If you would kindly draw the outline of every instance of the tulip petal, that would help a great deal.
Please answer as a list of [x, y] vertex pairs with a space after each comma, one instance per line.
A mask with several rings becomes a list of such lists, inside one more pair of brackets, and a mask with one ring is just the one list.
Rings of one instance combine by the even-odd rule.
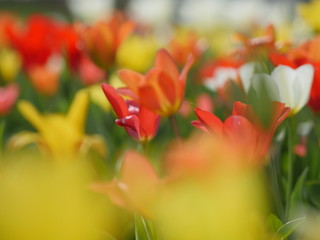
[[226, 136], [233, 142], [238, 144], [250, 146], [252, 149], [255, 146], [257, 138], [258, 135], [256, 130], [249, 120], [244, 117], [240, 116], [236, 116], [235, 115], [228, 117], [225, 121], [223, 125], [223, 131]]
[[216, 116], [210, 112], [204, 111], [198, 108], [195, 108], [195, 112], [198, 118], [205, 127], [211, 132], [211, 131], [215, 134], [221, 135], [220, 134], [222, 133], [223, 125], [222, 121]]
[[160, 69], [165, 72], [173, 79], [178, 79], [179, 75], [178, 69], [175, 62], [171, 56], [168, 52], [168, 51], [164, 49], [160, 49], [157, 53], [155, 63], [155, 67]]
[[268, 100], [284, 102], [285, 99], [281, 90], [279, 84], [278, 80], [271, 77], [267, 74], [261, 73], [259, 74], [255, 74], [253, 75], [251, 80], [253, 89], [255, 90], [258, 96], [266, 96], [266, 93], [269, 99], [262, 99], [264, 100]]
[[287, 66], [281, 65], [280, 65], [274, 69], [271, 74], [273, 81], [274, 82], [278, 85], [279, 89], [280, 96], [279, 100], [275, 99], [274, 100], [286, 103], [287, 107], [293, 108], [295, 107], [294, 102], [295, 104], [295, 97], [299, 97], [298, 96], [294, 96], [293, 89], [293, 85], [297, 75], [295, 70]]
[[17, 106], [22, 115], [39, 131], [45, 130], [44, 129], [46, 124], [44, 119], [40, 113], [38, 111], [30, 102], [24, 100], [20, 100], [22, 101], [19, 101]]
[[79, 131], [83, 132], [86, 118], [87, 114], [89, 99], [88, 93], [85, 91], [79, 91], [75, 96], [73, 101], [68, 112], [67, 118], [72, 122], [74, 126], [76, 126]]
[[147, 85], [142, 87], [138, 90], [138, 94], [140, 102], [141, 105], [146, 107], [157, 112], [161, 112], [161, 107], [163, 104], [159, 98], [158, 93], [153, 86]]
[[106, 84], [102, 84], [101, 86], [105, 95], [112, 106], [118, 118], [122, 118], [128, 115], [128, 112], [127, 105], [124, 99], [118, 95], [118, 94], [114, 88], [110, 85]]
[[140, 130], [140, 122], [139, 118], [135, 115], [130, 115], [120, 119], [116, 119], [116, 124], [119, 126], [125, 127], [125, 128], [127, 132], [130, 136], [138, 141], [140, 141], [141, 137]]
[[154, 184], [158, 182], [158, 177], [153, 167], [145, 157], [135, 152], [135, 151], [130, 150], [126, 152], [122, 165], [121, 170], [121, 176], [122, 180], [126, 185], [134, 187], [140, 187], [138, 186], [132, 186], [135, 184], [139, 183], [144, 185], [149, 184]]
[[181, 99], [177, 96], [178, 94], [178, 92], [179, 86], [177, 86], [178, 82], [176, 82], [176, 80], [171, 78], [169, 75], [164, 72], [161, 72], [158, 76], [158, 84], [161, 90], [161, 91], [169, 101], [171, 105], [174, 105], [176, 103], [177, 99]]
[[144, 76], [138, 73], [131, 70], [120, 70], [118, 73], [119, 76], [122, 82], [132, 90], [135, 92], [136, 92], [140, 84], [144, 82]]
[[19, 149], [23, 147], [32, 143], [37, 143], [41, 142], [41, 138], [40, 138], [39, 134], [25, 131], [21, 132], [20, 132], [12, 136], [8, 142], [8, 145], [7, 145], [9, 149]]
[[207, 129], [201, 121], [195, 120], [191, 122], [191, 126], [192, 125], [197, 128], [205, 132], [209, 133], [208, 129]]
[[296, 85], [297, 90], [295, 91], [299, 91], [299, 93], [294, 96], [299, 99], [296, 100], [296, 108], [298, 112], [308, 101], [309, 100], [311, 87], [313, 82], [314, 70], [313, 66], [310, 64], [305, 64], [296, 69], [297, 74], [297, 78], [296, 80], [299, 84]]
[[253, 76], [254, 70], [254, 63], [247, 63], [243, 65], [239, 68], [240, 79], [243, 87], [243, 88], [246, 93], [248, 93], [251, 85], [251, 77]]
[[183, 83], [185, 85], [186, 80], [187, 76], [188, 73], [194, 61], [194, 59], [193, 55], [189, 55], [189, 56], [184, 67], [181, 72], [180, 76], [179, 77], [179, 81]]
[[160, 116], [152, 111], [142, 106], [140, 106], [140, 110], [138, 115], [140, 122], [140, 133], [142, 138], [145, 137], [150, 140], [150, 139], [154, 137], [158, 130], [159, 125], [160, 121]]

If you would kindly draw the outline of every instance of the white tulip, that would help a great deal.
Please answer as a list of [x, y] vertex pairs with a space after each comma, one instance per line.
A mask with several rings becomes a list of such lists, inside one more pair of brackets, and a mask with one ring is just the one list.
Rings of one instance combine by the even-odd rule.
[[278, 101], [286, 104], [286, 106], [291, 108], [291, 113], [292, 115], [296, 113], [302, 109], [302, 107], [306, 105], [309, 99], [310, 94], [310, 90], [312, 85], [314, 73], [314, 67], [310, 64], [306, 64], [301, 66], [296, 69], [287, 66], [281, 65], [277, 66], [272, 72], [271, 75], [265, 74], [254, 74], [254, 65], [251, 63], [243, 65], [240, 69], [240, 78], [245, 91], [248, 93], [251, 86], [259, 95], [259, 91], [261, 91], [261, 86], [263, 86], [270, 96], [273, 101]]

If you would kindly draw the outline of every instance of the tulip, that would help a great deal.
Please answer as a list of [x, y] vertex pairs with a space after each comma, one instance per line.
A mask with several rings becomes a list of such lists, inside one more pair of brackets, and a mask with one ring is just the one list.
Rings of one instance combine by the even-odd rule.
[[0, 50], [0, 75], [3, 80], [8, 83], [9, 82], [13, 81], [16, 77], [20, 69], [21, 65], [21, 61], [19, 55], [14, 51], [8, 48], [4, 48]]
[[[296, 48], [292, 49], [285, 54], [273, 53], [269, 55], [271, 62], [276, 66], [280, 65], [284, 65], [295, 69], [305, 64], [310, 64], [313, 66], [314, 70], [313, 80], [311, 88], [309, 101], [308, 104], [314, 112], [320, 112], [320, 96], [319, 92], [320, 86], [320, 59], [319, 55], [320, 47], [319, 49], [320, 41], [320, 35], [311, 40], [302, 44]], [[305, 88], [310, 84], [307, 82]]]
[[142, 106], [133, 101], [125, 101], [117, 92], [113, 87], [107, 84], [102, 84], [102, 88], [105, 95], [112, 106], [118, 118], [116, 121], [116, 125], [124, 127], [128, 134], [130, 136], [134, 139], [142, 144], [149, 142], [156, 134], [158, 130], [160, 117], [159, 115]]
[[100, 67], [104, 69], [109, 69], [113, 64], [115, 59], [116, 53], [120, 45], [127, 36], [132, 32], [134, 26], [130, 21], [125, 21], [121, 15], [116, 14], [108, 21], [100, 21], [91, 26], [86, 27], [81, 30], [80, 34], [84, 44], [84, 48], [94, 62]]
[[9, 147], [14, 148], [19, 148], [30, 143], [35, 143], [55, 160], [73, 159], [81, 154], [87, 153], [90, 148], [96, 149], [99, 153], [104, 154], [104, 143], [100, 136], [86, 136], [84, 132], [85, 124], [85, 119], [87, 112], [89, 98], [86, 92], [80, 90], [76, 95], [67, 114], [66, 115], [58, 114], [52, 114], [42, 115], [30, 102], [23, 100], [19, 101], [18, 108], [21, 113], [38, 131], [38, 133], [24, 132], [19, 133], [11, 138], [9, 142]]
[[197, 35], [197, 34], [191, 31], [187, 31], [182, 29], [177, 31], [174, 37], [170, 42], [168, 47], [171, 54], [173, 58], [177, 63], [179, 66], [183, 66], [183, 65], [187, 60], [190, 53], [194, 56], [195, 59], [198, 59], [206, 46], [203, 44], [205, 46], [201, 46], [201, 40], [200, 39]]
[[17, 99], [19, 95], [19, 88], [17, 84], [13, 83], [10, 84], [4, 87], [0, 87], [0, 116], [6, 115], [11, 110]]
[[193, 62], [193, 57], [190, 55], [181, 73], [179, 75], [178, 69], [174, 61], [170, 55], [166, 50], [162, 49], [157, 52], [154, 68], [151, 68], [144, 76], [138, 73], [130, 70], [121, 70], [119, 73], [119, 77], [136, 96], [140, 105], [145, 107], [164, 117], [173, 115], [179, 108], [184, 97], [185, 91], [187, 74]]
[[247, 59], [253, 60], [257, 60], [257, 58], [262, 58], [266, 57], [269, 53], [277, 50], [275, 32], [273, 25], [269, 25], [265, 28], [264, 33], [265, 34], [259, 37], [251, 38], [243, 34], [239, 33], [235, 36], [242, 44], [242, 48], [241, 48], [235, 53]]
[[303, 3], [299, 3], [298, 8], [298, 12], [301, 17], [315, 30], [318, 31], [320, 30], [320, 21], [318, 15], [320, 8], [320, 1], [318, 0], [313, 0]]
[[115, 178], [110, 182], [98, 182], [90, 184], [91, 189], [102, 194], [107, 194], [114, 204], [132, 211], [137, 211], [141, 214], [148, 217], [152, 216], [153, 205], [156, 199], [160, 184], [160, 180], [157, 175], [153, 167], [145, 157], [133, 151], [127, 151], [124, 157], [120, 172], [120, 179]]
[[262, 125], [255, 115], [251, 106], [236, 101], [234, 104], [232, 116], [228, 117], [223, 123], [217, 116], [209, 112], [196, 108], [195, 112], [199, 120], [192, 122], [192, 125], [206, 132], [211, 133], [217, 136], [224, 137], [237, 147], [239, 144], [242, 149], [247, 149], [249, 145], [253, 152], [251, 154], [258, 159], [264, 157], [267, 152], [274, 133], [276, 129], [288, 115], [290, 111], [290, 108], [286, 107], [283, 103], [273, 102], [272, 115], [269, 124], [267, 128], [262, 127]]
[[294, 69], [290, 67], [282, 65], [277, 66], [272, 72], [271, 75], [265, 74], [253, 74], [254, 68], [253, 64], [245, 64], [240, 71], [241, 80], [243, 84], [245, 91], [249, 91], [251, 85], [256, 90], [258, 95], [260, 91], [267, 89], [268, 93], [270, 93], [271, 100], [285, 103], [289, 107], [292, 109], [290, 115], [293, 115], [300, 111], [307, 103], [310, 96], [310, 92], [313, 80], [314, 73], [314, 69], [311, 64], [306, 64]]
[[28, 19], [26, 25], [22, 28], [18, 27], [18, 23], [12, 23], [7, 26], [7, 32], [8, 38], [12, 46], [20, 53], [22, 60], [24, 68], [27, 69], [33, 65], [41, 65], [45, 64], [52, 55], [58, 54], [60, 50], [61, 44], [59, 40], [59, 32], [60, 28], [59, 24], [50, 18], [46, 17], [42, 15], [34, 15]]
[[155, 40], [151, 37], [143, 37], [136, 35], [132, 35], [134, 36], [129, 37], [122, 43], [117, 52], [116, 57], [117, 64], [122, 68], [128, 68], [138, 72], [143, 72], [150, 68], [152, 64], [152, 60], [153, 60], [157, 50], [157, 44]]

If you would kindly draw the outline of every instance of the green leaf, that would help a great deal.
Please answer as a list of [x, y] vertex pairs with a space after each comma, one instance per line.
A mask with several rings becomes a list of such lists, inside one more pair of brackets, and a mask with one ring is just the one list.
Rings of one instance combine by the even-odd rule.
[[138, 240], [155, 240], [154, 232], [150, 223], [143, 218], [142, 216], [136, 215], [135, 216], [135, 239]]
[[268, 226], [270, 227], [273, 232], [277, 232], [283, 225], [282, 221], [274, 214], [270, 214], [268, 217], [267, 222]]
[[291, 191], [290, 202], [290, 208], [289, 217], [292, 216], [293, 212], [295, 211], [297, 206], [296, 205], [302, 201], [302, 195], [304, 187], [305, 180], [308, 172], [308, 168], [306, 167], [298, 179], [292, 192]]
[[279, 236], [281, 240], [282, 240], [286, 239], [289, 235], [293, 233], [293, 231], [297, 229], [303, 222], [307, 218], [303, 217], [302, 218], [298, 218], [293, 220], [286, 223], [278, 229], [275, 235]]

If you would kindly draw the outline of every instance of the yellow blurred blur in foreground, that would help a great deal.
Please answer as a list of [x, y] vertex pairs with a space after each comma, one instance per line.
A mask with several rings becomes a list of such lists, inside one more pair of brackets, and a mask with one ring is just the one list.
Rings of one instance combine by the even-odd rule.
[[0, 239], [21, 240], [90, 240], [101, 239], [111, 217], [108, 212], [108, 203], [106, 199], [88, 190], [88, 184], [93, 178], [92, 168], [86, 163], [80, 161], [56, 164], [55, 162], [43, 161], [32, 156], [27, 156], [22, 159], [18, 157], [8, 160], [1, 166], [0, 173]]
[[266, 200], [263, 191], [264, 187], [260, 178], [256, 173], [245, 172], [223, 175], [214, 177], [209, 181], [198, 183], [194, 181], [181, 183], [171, 187], [164, 196], [158, 210], [157, 218], [161, 239], [172, 240], [216, 239], [227, 240], [263, 240], [272, 239], [272, 236], [268, 230], [265, 221], [266, 217]]

